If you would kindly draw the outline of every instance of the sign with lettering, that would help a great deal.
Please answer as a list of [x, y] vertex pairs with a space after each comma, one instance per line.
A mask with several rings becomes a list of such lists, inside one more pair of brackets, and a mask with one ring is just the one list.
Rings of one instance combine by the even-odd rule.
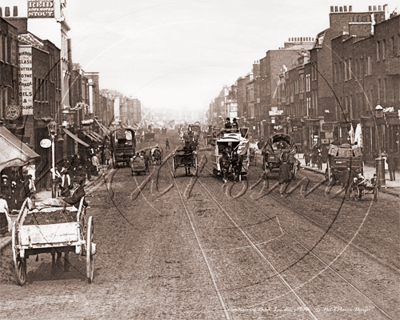
[[33, 115], [33, 103], [32, 66], [32, 46], [26, 45], [20, 45], [19, 48], [19, 62], [18, 60], [19, 68], [19, 104], [22, 109], [22, 115]]
[[49, 0], [41, 1], [35, 0], [37, 1], [28, 1], [28, 18], [53, 18], [55, 17], [54, 12], [55, 12], [54, 7], [54, 2], [53, 0]]

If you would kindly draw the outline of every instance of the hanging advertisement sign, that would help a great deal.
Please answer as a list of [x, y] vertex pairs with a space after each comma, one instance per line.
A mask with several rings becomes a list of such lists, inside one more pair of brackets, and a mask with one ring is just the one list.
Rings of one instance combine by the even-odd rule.
[[6, 119], [11, 120], [16, 120], [20, 117], [21, 113], [21, 109], [18, 105], [14, 104], [11, 104], [7, 106], [5, 110]]
[[19, 104], [22, 109], [22, 115], [33, 115], [33, 96], [32, 73], [32, 46], [20, 46], [19, 49], [19, 99]]
[[42, 1], [35, 0], [31, 1], [28, 1], [28, 18], [54, 18], [54, 1], [52, 0], [48, 0]]

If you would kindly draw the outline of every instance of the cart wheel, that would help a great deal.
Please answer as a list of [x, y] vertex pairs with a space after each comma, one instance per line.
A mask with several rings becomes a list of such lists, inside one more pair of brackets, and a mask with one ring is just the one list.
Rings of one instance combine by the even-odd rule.
[[93, 234], [94, 230], [92, 218], [92, 216], [90, 216], [88, 220], [87, 230], [86, 249], [86, 271], [87, 275], [88, 283], [92, 283], [94, 274], [94, 263], [92, 249]]
[[195, 174], [197, 177], [198, 164], [197, 157], [196, 155], [195, 162], [195, 171], [196, 169]]
[[374, 201], [378, 201], [378, 188], [376, 187], [374, 187], [373, 193], [374, 197]]
[[175, 161], [175, 160], [173, 156], [172, 161], [173, 177], [176, 178], [176, 174]]
[[16, 243], [17, 242], [16, 235], [16, 224], [14, 223], [12, 230], [12, 242], [13, 258], [15, 269], [16, 275], [16, 279], [19, 285], [22, 286], [25, 284], [26, 280], [26, 258], [21, 258], [19, 254], [19, 252], [17, 252]]

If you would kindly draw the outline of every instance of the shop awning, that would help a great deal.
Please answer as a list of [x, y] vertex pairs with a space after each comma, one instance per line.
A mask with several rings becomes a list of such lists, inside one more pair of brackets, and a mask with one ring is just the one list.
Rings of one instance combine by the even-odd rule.
[[112, 132], [108, 129], [101, 123], [97, 120], [95, 120], [98, 125], [104, 133], [106, 135], [108, 135]]
[[75, 135], [72, 133], [67, 129], [63, 128], [63, 130], [66, 134], [79, 143], [86, 147], [90, 147], [89, 144], [86, 143], [80, 139]]
[[99, 139], [96, 137], [91, 134], [93, 133], [87, 132], [83, 132], [84, 135], [94, 142], [99, 142]]
[[40, 156], [19, 139], [11, 133], [8, 129], [4, 127], [0, 127], [0, 171], [7, 167], [18, 166], [22, 166], [27, 164], [35, 160], [40, 157]]
[[100, 141], [98, 142], [103, 142], [103, 140], [104, 138], [99, 134], [95, 132], [91, 132], [91, 135], [98, 139]]

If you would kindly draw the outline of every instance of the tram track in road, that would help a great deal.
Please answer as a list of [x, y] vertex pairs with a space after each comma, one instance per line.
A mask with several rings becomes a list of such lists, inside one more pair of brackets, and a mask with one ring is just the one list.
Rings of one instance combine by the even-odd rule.
[[206, 264], [213, 283], [216, 292], [220, 303], [222, 307], [225, 318], [229, 320], [232, 319], [228, 311], [226, 303], [224, 298], [223, 298], [216, 282], [216, 276], [214, 273], [208, 260], [195, 228], [190, 214], [185, 204], [182, 193], [180, 190], [169, 163], [168, 162], [169, 169], [181, 201], [185, 210], [188, 219], [197, 242], [202, 253], [203, 258]]
[[[279, 224], [279, 220], [275, 220], [263, 210], [255, 203], [246, 197], [241, 197], [239, 201], [244, 201], [249, 208], [250, 206], [252, 213], [258, 213], [262, 216], [256, 218], [264, 221], [269, 219], [278, 227], [293, 241], [298, 245], [303, 248], [305, 252], [304, 256], [310, 255], [316, 259], [325, 266], [322, 270], [311, 278], [308, 282], [310, 282], [318, 276], [322, 276], [327, 271], [333, 272], [337, 276], [344, 282], [344, 286], [348, 286], [369, 303], [374, 309], [378, 310], [381, 315], [388, 319], [395, 319], [384, 310], [367, 295], [362, 292], [353, 282], [347, 279], [333, 268], [332, 265], [351, 244], [359, 230], [357, 232], [350, 241], [345, 242], [345, 247], [335, 259], [329, 263], [326, 262], [312, 250], [316, 247], [311, 248], [303, 243]], [[217, 194], [216, 190], [210, 191], [199, 178], [198, 182], [214, 200], [225, 214], [228, 216], [232, 223], [237, 224], [215, 197]], [[398, 271], [391, 268], [389, 269], [394, 275], [398, 276]], [[294, 290], [298, 290], [307, 283], [303, 283], [303, 284], [294, 288]], [[290, 265], [281, 271], [283, 273], [294, 265]], [[335, 237], [338, 241], [344, 241], [341, 238]], [[253, 244], [249, 245], [258, 247], [261, 244], [257, 245]], [[256, 307], [263, 304], [257, 304], [252, 307]], [[316, 226], [323, 231], [322, 227]], [[245, 237], [250, 239], [251, 235]], [[368, 212], [370, 210], [372, 202], [371, 203]], [[368, 215], [367, 213], [363, 223]], [[206, 171], [210, 171], [206, 167]], [[359, 227], [361, 230], [362, 224]], [[387, 267], [386, 263], [384, 267]]]
[[[230, 309], [234, 310], [236, 306], [230, 307], [232, 308], [227, 309], [226, 295], [229, 290], [224, 289], [224, 290], [219, 289], [217, 282], [218, 277], [216, 273], [214, 272], [206, 253], [210, 250], [205, 248], [201, 241], [198, 231], [192, 218], [193, 215], [188, 208], [187, 204], [185, 203], [184, 196], [181, 192], [176, 178], [174, 178], [170, 167], [171, 174], [183, 205], [187, 216], [196, 239], [208, 268], [212, 280], [223, 310], [227, 319], [231, 319], [229, 312]], [[209, 197], [225, 214], [229, 219], [233, 227], [225, 227], [221, 229], [230, 229], [234, 228], [240, 230], [244, 238], [249, 242], [251, 247], [262, 259], [264, 263], [266, 263], [275, 276], [277, 276], [286, 289], [290, 290], [293, 296], [296, 300], [300, 308], [305, 311], [310, 319], [318, 319], [314, 313], [294, 291], [284, 278], [279, 273], [273, 265], [261, 251], [257, 247], [257, 246], [231, 217], [214, 197], [209, 193]], [[201, 183], [202, 187], [207, 191], [203, 184]], [[224, 299], [222, 292], [226, 293]], [[187, 199], [185, 200], [189, 201], [191, 200]]]

